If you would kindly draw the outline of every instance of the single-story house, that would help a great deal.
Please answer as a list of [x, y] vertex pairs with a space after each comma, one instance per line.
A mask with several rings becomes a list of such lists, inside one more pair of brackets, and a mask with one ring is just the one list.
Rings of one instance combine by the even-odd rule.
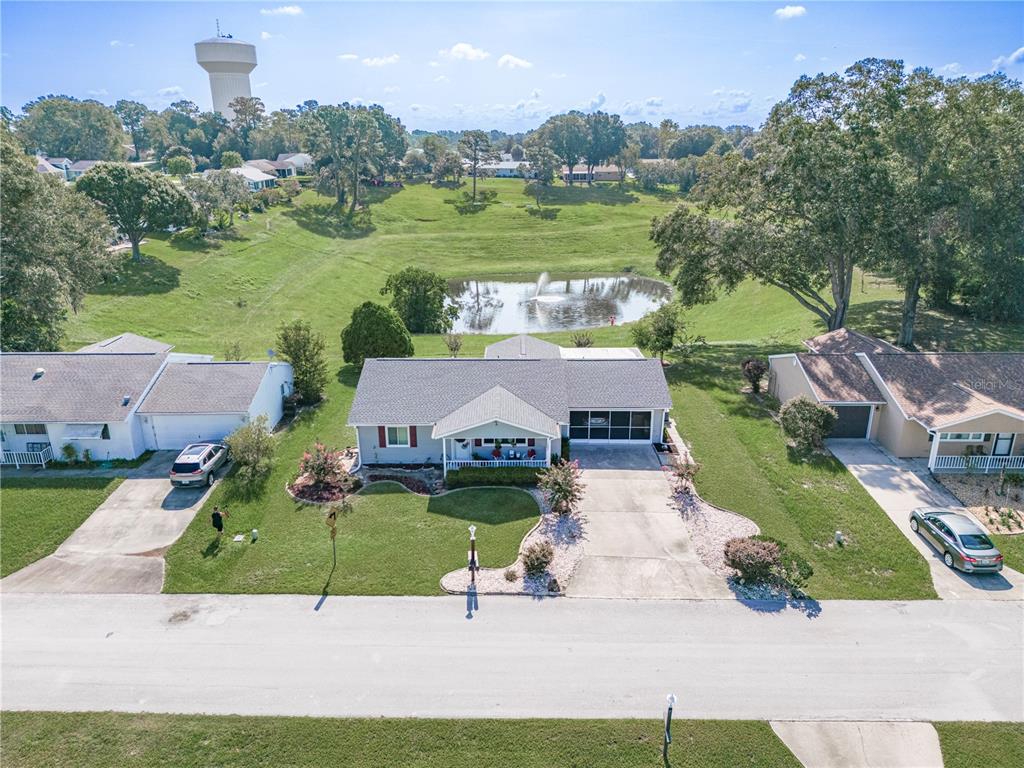
[[88, 449], [94, 460], [135, 458], [146, 450], [179, 450], [190, 442], [223, 439], [239, 426], [263, 414], [272, 428], [283, 416], [283, 399], [292, 392], [293, 375], [290, 364], [274, 362], [213, 362], [211, 356], [177, 353], [168, 344], [132, 334], [122, 334], [69, 353], [0, 353], [0, 441], [3, 464], [43, 464], [61, 456], [64, 445], [73, 445], [79, 454]]
[[276, 160], [279, 162], [286, 162], [290, 164], [295, 168], [297, 173], [304, 174], [311, 170], [313, 163], [313, 158], [307, 153], [300, 152], [296, 153], [282, 153], [277, 156]]
[[[594, 167], [592, 178], [593, 182], [616, 182], [620, 181], [619, 166], [613, 165], [598, 165]], [[571, 177], [572, 183], [581, 182], [588, 182], [588, 177], [587, 168], [585, 163], [579, 163], [573, 167], [573, 171]], [[566, 183], [570, 182], [569, 168], [566, 166], [562, 166], [561, 173], [562, 180]]]
[[63, 180], [67, 180], [66, 170], [49, 162], [44, 156], [36, 156], [36, 172], [42, 174], [53, 175]]
[[[479, 167], [483, 175], [492, 176], [498, 178], [533, 178], [537, 175], [529, 169], [529, 161], [500, 160], [486, 163], [481, 163]], [[525, 167], [525, 172], [520, 169]]]
[[96, 165], [105, 161], [91, 160], [79, 160], [70, 165], [66, 170], [67, 180], [74, 181]]
[[903, 458], [926, 458], [932, 472], [965, 471], [968, 467], [981, 471], [1024, 470], [1024, 353], [910, 353], [888, 343], [854, 331], [839, 329], [805, 341], [808, 352], [770, 356], [769, 392], [783, 402], [801, 394], [835, 409], [839, 417], [831, 436], [877, 441], [895, 456]]
[[464, 467], [548, 466], [560, 454], [562, 437], [575, 443], [620, 445], [660, 443], [671, 401], [661, 362], [628, 352], [591, 350], [592, 357], [564, 356], [560, 347], [528, 337], [516, 337], [488, 347], [483, 358], [407, 358], [366, 360], [347, 423], [355, 427], [362, 464], [440, 464], [445, 472]]
[[276, 186], [276, 175], [271, 175], [251, 166], [246, 165], [241, 167], [228, 169], [230, 172], [239, 175], [245, 180], [248, 187], [251, 192], [256, 192], [262, 189]]
[[296, 175], [296, 169], [294, 165], [286, 161], [278, 161], [262, 159], [253, 159], [245, 162], [245, 165], [255, 168], [269, 175], [273, 175], [279, 178], [287, 178]]

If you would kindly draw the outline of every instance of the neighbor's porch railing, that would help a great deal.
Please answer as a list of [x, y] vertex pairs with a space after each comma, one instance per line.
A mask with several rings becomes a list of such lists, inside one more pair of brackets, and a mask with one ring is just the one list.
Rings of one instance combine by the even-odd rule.
[[46, 462], [53, 459], [52, 447], [48, 445], [41, 451], [2, 451], [2, 459], [0, 459], [0, 463], [5, 464], [14, 464], [16, 468], [20, 468], [21, 464], [34, 465], [40, 465], [45, 468]]
[[[987, 473], [1003, 469], [1010, 470], [1024, 469], [1024, 456], [991, 456], [979, 455], [969, 457], [971, 471]], [[965, 456], [947, 455], [937, 455], [931, 468], [933, 472], [968, 472], [967, 466], [968, 460]]]
[[447, 468], [451, 470], [458, 469], [465, 467], [489, 467], [493, 468], [504, 467], [528, 467], [543, 468], [547, 466], [546, 461], [542, 459], [524, 459], [520, 460], [512, 459], [482, 460], [456, 460], [452, 459], [447, 461]]

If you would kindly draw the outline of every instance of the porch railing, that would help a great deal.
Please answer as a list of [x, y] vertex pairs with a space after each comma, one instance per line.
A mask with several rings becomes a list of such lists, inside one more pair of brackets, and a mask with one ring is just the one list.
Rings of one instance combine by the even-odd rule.
[[981, 455], [968, 457], [952, 455], [937, 455], [931, 468], [933, 472], [967, 472], [968, 460], [972, 471], [988, 473], [1003, 469], [1010, 470], [1024, 470], [1024, 455], [1018, 456], [987, 456]]
[[459, 469], [465, 467], [489, 467], [493, 468], [504, 467], [528, 467], [543, 468], [547, 466], [546, 461], [542, 459], [524, 459], [520, 460], [512, 459], [482, 460], [456, 460], [452, 459], [447, 461], [447, 469]]
[[48, 445], [41, 451], [2, 451], [2, 457], [0, 457], [0, 462], [5, 465], [13, 464], [16, 468], [20, 468], [21, 464], [32, 465], [40, 465], [45, 468], [46, 462], [53, 459], [52, 447]]

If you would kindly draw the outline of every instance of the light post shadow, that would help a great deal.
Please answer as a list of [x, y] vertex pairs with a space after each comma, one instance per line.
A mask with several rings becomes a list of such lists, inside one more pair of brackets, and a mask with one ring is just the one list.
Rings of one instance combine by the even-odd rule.
[[473, 612], [479, 610], [479, 605], [476, 586], [471, 584], [466, 593], [466, 608], [467, 612], [465, 618], [470, 621], [474, 616]]

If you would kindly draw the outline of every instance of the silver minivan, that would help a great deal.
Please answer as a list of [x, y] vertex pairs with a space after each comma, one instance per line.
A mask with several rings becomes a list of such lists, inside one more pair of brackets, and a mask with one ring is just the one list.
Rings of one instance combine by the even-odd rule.
[[910, 527], [920, 534], [940, 552], [947, 566], [969, 573], [1000, 572], [1003, 567], [1003, 557], [983, 528], [968, 515], [949, 508], [924, 507], [913, 510], [910, 516]]
[[203, 485], [208, 486], [212, 484], [216, 470], [225, 464], [228, 458], [228, 449], [226, 445], [218, 443], [199, 443], [186, 446], [175, 460], [170, 471], [170, 479], [172, 486], [178, 487], [197, 486]]

